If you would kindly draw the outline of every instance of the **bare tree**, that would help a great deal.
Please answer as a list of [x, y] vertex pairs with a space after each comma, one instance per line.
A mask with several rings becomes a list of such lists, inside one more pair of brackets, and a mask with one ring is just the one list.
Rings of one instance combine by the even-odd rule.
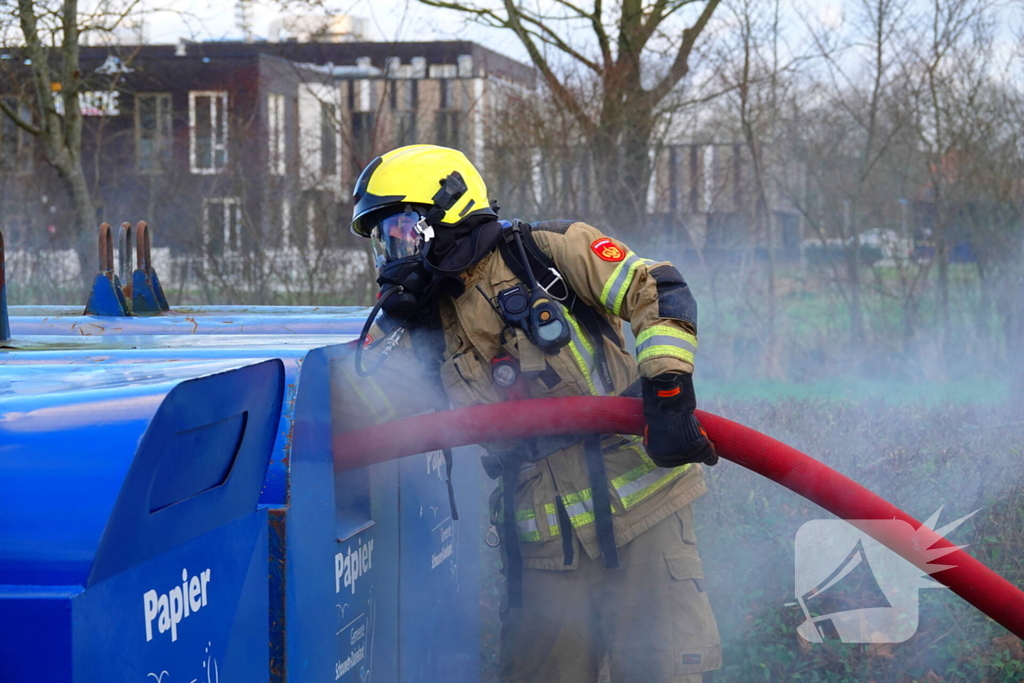
[[745, 144], [751, 166], [754, 202], [751, 208], [751, 222], [755, 239], [764, 241], [767, 261], [765, 275], [766, 300], [763, 310], [755, 313], [762, 323], [764, 344], [763, 367], [769, 376], [779, 377], [782, 373], [777, 325], [778, 309], [776, 260], [777, 246], [771, 196], [776, 195], [783, 151], [779, 127], [784, 114], [782, 110], [790, 88], [789, 77], [805, 61], [801, 55], [784, 54], [781, 5], [779, 0], [739, 0], [729, 6], [736, 25], [736, 43], [727, 43], [722, 60], [734, 67], [722, 69], [726, 95], [722, 103], [738, 120], [739, 136]]
[[[661, 108], [691, 70], [690, 57], [721, 0], [617, 0], [608, 6], [601, 0], [586, 4], [560, 0], [546, 9], [532, 9], [512, 0], [489, 4], [444, 0], [418, 0], [426, 5], [458, 11], [485, 25], [511, 31], [522, 44], [541, 75], [552, 101], [574, 119], [580, 136], [592, 151], [598, 189], [606, 217], [623, 230], [637, 230], [646, 220], [646, 201], [651, 172], [649, 155]], [[693, 8], [692, 24], [679, 31], [674, 20]], [[652, 59], [653, 54], [668, 47], [665, 60]], [[568, 37], [578, 30], [586, 37], [578, 41]]]
[[969, 169], [968, 148], [982, 113], [974, 106], [982, 91], [990, 82], [990, 62], [992, 54], [992, 11], [996, 4], [993, 0], [931, 0], [919, 38], [908, 47], [918, 46], [915, 54], [917, 65], [914, 82], [921, 83], [915, 94], [918, 139], [921, 147], [928, 154], [927, 179], [933, 204], [940, 309], [943, 333], [950, 327], [949, 268], [951, 240], [950, 228], [963, 203], [963, 197], [957, 197], [957, 185], [963, 186], [962, 172]]
[[[910, 20], [906, 0], [859, 0], [855, 5], [854, 19], [849, 27], [811, 26], [812, 40], [825, 70], [812, 92], [826, 104], [802, 115], [808, 125], [812, 117], [819, 120], [818, 129], [824, 136], [817, 160], [825, 165], [809, 173], [817, 186], [817, 195], [822, 201], [821, 211], [805, 204], [801, 210], [824, 243], [830, 231], [821, 221], [827, 216], [841, 241], [844, 271], [836, 280], [848, 309], [852, 345], [862, 345], [866, 338], [863, 301], [861, 223], [865, 210], [866, 195], [875, 170], [904, 124], [899, 118], [886, 118], [884, 105], [900, 72], [900, 58], [903, 41]], [[831, 130], [821, 127], [822, 115], [840, 128]]]
[[[27, 99], [33, 102], [34, 117], [0, 99], [0, 116], [7, 116], [19, 127], [41, 141], [48, 162], [52, 166], [71, 199], [75, 222], [74, 231], [80, 243], [85, 234], [91, 235], [96, 219], [95, 204], [83, 166], [82, 149], [83, 119], [78, 98], [86, 83], [79, 64], [80, 40], [84, 33], [112, 31], [137, 8], [139, 0], [127, 0], [118, 7], [104, 2], [98, 11], [81, 14], [77, 0], [17, 0], [16, 4], [0, 7], [0, 33], [24, 59], [1, 76], [12, 86], [24, 81], [21, 77], [28, 71]], [[79, 243], [80, 259], [86, 254], [85, 245]]]

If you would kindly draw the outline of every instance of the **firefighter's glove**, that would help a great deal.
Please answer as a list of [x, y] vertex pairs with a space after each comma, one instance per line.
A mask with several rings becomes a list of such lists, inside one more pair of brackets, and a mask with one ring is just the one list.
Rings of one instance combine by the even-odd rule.
[[651, 379], [641, 378], [644, 413], [646, 423], [644, 444], [651, 459], [660, 467], [676, 467], [689, 463], [717, 464], [718, 458], [713, 446], [694, 414], [696, 402], [691, 373], [666, 373]]

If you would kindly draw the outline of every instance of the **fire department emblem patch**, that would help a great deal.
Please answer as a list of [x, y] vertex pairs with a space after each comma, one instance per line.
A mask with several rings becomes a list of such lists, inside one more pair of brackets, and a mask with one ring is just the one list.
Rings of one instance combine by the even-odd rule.
[[602, 238], [595, 241], [591, 244], [592, 251], [601, 259], [605, 261], [612, 262], [622, 261], [626, 255], [624, 251], [619, 247], [609, 238]]

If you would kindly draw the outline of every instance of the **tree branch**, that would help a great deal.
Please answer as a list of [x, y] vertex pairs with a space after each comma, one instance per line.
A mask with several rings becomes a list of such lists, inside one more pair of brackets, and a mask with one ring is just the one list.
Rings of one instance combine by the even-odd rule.
[[605, 69], [610, 69], [613, 63], [613, 56], [611, 51], [609, 38], [602, 21], [603, 5], [602, 0], [595, 0], [594, 11], [591, 15], [591, 24], [597, 39], [603, 62]]
[[517, 36], [523, 44], [535, 66], [540, 70], [545, 82], [557, 101], [567, 109], [588, 134], [595, 128], [594, 123], [584, 110], [579, 102], [554, 73], [546, 59], [531, 39], [529, 34], [519, 21], [519, 11], [512, 0], [504, 0], [505, 9], [508, 14], [507, 25]]
[[492, 10], [475, 7], [457, 2], [448, 2], [444, 0], [417, 0], [422, 4], [433, 7], [444, 9], [448, 9], [471, 15], [478, 21], [484, 21], [486, 25], [498, 28], [509, 28], [507, 21], [502, 19]]
[[25, 53], [31, 62], [31, 70], [41, 117], [40, 136], [46, 144], [48, 155], [55, 164], [66, 156], [63, 152], [63, 145], [59, 115], [56, 110], [51, 89], [51, 79], [47, 56], [38, 32], [36, 9], [33, 0], [18, 0], [18, 14], [20, 26], [25, 39]]
[[79, 61], [78, 8], [78, 0], [63, 0], [63, 42], [61, 51], [63, 60], [62, 87], [61, 95], [64, 100], [64, 134], [66, 149], [71, 156], [76, 157], [81, 148], [83, 118], [79, 104], [78, 95], [81, 74]]
[[537, 27], [544, 35], [528, 28], [528, 32], [544, 42], [559, 49], [596, 73], [601, 74], [603, 70], [601, 66], [566, 43], [549, 25], [544, 17], [538, 17], [522, 14], [522, 20]]
[[683, 41], [669, 71], [654, 88], [648, 92], [648, 96], [653, 103], [660, 102], [679, 82], [689, 71], [688, 60], [696, 41], [706, 26], [712, 15], [720, 3], [720, 0], [708, 0], [707, 4], [693, 26], [683, 30]]
[[638, 41], [640, 49], [644, 47], [660, 24], [664, 21], [667, 16], [665, 13], [668, 6], [668, 0], [657, 0], [646, 20], [642, 22], [640, 30], [638, 34]]
[[10, 118], [15, 125], [32, 135], [38, 137], [43, 134], [43, 130], [31, 124], [24, 119], [0, 97], [0, 112]]
[[[512, 0], [505, 0], [503, 3], [508, 17], [503, 18], [494, 11], [464, 3], [445, 0], [417, 0], [428, 6], [452, 10], [471, 15], [474, 19], [492, 27], [509, 29], [515, 34], [527, 51], [531, 61], [538, 70], [557, 103], [567, 110], [580, 125], [588, 132], [594, 128], [594, 122], [587, 114], [580, 103], [559, 79], [533, 38], [544, 40], [542, 36], [524, 26], [522, 20], [540, 26], [540, 18], [526, 16]], [[547, 31], [551, 31], [547, 27], [543, 27]]]

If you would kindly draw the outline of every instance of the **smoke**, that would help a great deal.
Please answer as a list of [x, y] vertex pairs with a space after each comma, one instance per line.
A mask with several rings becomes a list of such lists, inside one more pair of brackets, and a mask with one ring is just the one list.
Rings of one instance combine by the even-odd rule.
[[[902, 269], [932, 268], [913, 304], [899, 297], [896, 267], [884, 264], [865, 265], [860, 330], [854, 330], [847, 294], [830, 273], [796, 253], [777, 257], [772, 276], [766, 256], [744, 242], [732, 250], [684, 250], [664, 244], [665, 234], [656, 233], [650, 244], [629, 244], [639, 256], [675, 262], [693, 290], [699, 309], [696, 384], [699, 407], [747, 425], [808, 453], [922, 520], [942, 505], [951, 519], [977, 512], [951, 539], [1013, 583], [1024, 582], [1022, 568], [1007, 550], [1020, 545], [1023, 468], [1019, 453], [1024, 424], [1021, 418], [1018, 316], [1023, 304], [1013, 267], [985, 280], [974, 262], [950, 264], [949, 288], [944, 296], [934, 279], [935, 265], [925, 261], [900, 263]], [[905, 643], [874, 647], [836, 642], [812, 645], [796, 635], [805, 614], [794, 607], [794, 541], [801, 524], [833, 516], [784, 488], [726, 461], [706, 470], [710, 492], [694, 504], [710, 599], [723, 637], [725, 662], [715, 681], [801, 680], [1001, 680], [1005, 632], [948, 590], [924, 591], [918, 633]]]
[[[959, 517], [981, 508], [951, 539], [1018, 585], [1023, 578], [1019, 564], [999, 550], [1020, 543], [1020, 484], [1024, 475], [1018, 447], [1024, 428], [1006, 407], [965, 403], [910, 401], [897, 402], [852, 400], [845, 398], [798, 399], [782, 396], [756, 399], [722, 398], [705, 401], [703, 407], [771, 435], [825, 462], [920, 519], [943, 504], [947, 514]], [[919, 631], [909, 641], [878, 651], [859, 645], [811, 645], [795, 637], [804, 614], [785, 605], [794, 599], [794, 538], [804, 522], [833, 517], [789, 491], [725, 461], [707, 471], [711, 492], [695, 504], [699, 536], [709, 584], [708, 588], [725, 643], [725, 680], [747, 680], [765, 665], [775, 681], [811, 666], [846, 674], [853, 680], [899, 681], [910, 672], [931, 670], [943, 676], [959, 667], [958, 659], [971, 655], [978, 659], [967, 680], [981, 680], [989, 664], [1000, 656], [991, 641], [1006, 633], [946, 590], [925, 593]], [[930, 647], [952, 628], [960, 629], [961, 638], [946, 648]]]

